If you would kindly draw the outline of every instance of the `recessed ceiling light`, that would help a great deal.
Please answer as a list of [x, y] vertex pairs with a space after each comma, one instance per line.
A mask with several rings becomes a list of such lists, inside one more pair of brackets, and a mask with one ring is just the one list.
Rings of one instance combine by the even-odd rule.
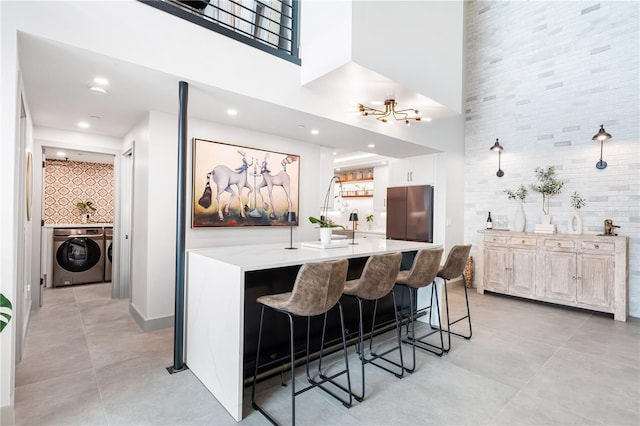
[[376, 146], [373, 144], [368, 144], [368, 148], [373, 148]]
[[104, 88], [96, 86], [92, 86], [90, 87], [89, 88], [90, 92], [96, 95], [106, 95], [107, 93], [107, 92]]
[[97, 84], [99, 85], [103, 85], [104, 86], [109, 84], [109, 82], [106, 78], [100, 77], [95, 77], [93, 81]]
[[313, 135], [317, 135], [319, 134], [319, 130], [317, 129], [313, 129], [309, 132]]
[[338, 171], [342, 170], [339, 168], [334, 169], [337, 171]]
[[78, 127], [85, 129], [89, 128], [90, 127], [89, 123], [82, 121], [77, 123]]
[[337, 152], [334, 151], [333, 154], [334, 156], [337, 155]]
[[375, 101], [371, 101], [371, 104], [379, 106], [379, 105], [383, 105], [383, 102], [378, 100], [373, 100]]
[[57, 156], [64, 157], [66, 157], [66, 153], [61, 151], [59, 151], [55, 154], [57, 154]]
[[234, 109], [228, 109], [227, 112], [228, 115], [232, 116], [236, 116], [238, 113], [238, 111]]
[[422, 118], [422, 122], [423, 121], [431, 122], [432, 120], [433, 119], [429, 117], [426, 117]]

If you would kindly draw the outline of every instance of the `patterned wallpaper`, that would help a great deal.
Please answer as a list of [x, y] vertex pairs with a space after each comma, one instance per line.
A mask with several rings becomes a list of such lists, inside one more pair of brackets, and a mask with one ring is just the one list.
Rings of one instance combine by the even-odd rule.
[[78, 224], [83, 223], [81, 213], [75, 204], [79, 202], [91, 201], [96, 210], [91, 212], [90, 223], [113, 223], [114, 215], [114, 173], [113, 164], [94, 163], [59, 160], [46, 160], [44, 175], [44, 216], [45, 224]]

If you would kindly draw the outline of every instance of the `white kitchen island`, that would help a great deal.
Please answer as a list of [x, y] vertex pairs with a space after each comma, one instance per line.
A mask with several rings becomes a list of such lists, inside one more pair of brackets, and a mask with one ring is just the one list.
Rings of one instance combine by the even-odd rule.
[[252, 245], [188, 250], [187, 255], [188, 268], [187, 273], [185, 350], [186, 365], [238, 422], [243, 418], [242, 410], [244, 373], [245, 293], [246, 276], [250, 275], [254, 281], [264, 271], [266, 279], [281, 269], [294, 268], [308, 262], [328, 261], [345, 258], [352, 259], [365, 258], [372, 255], [397, 252], [412, 253], [420, 249], [441, 248], [436, 244], [367, 238], [355, 240], [359, 244], [329, 249], [306, 248], [296, 243], [297, 250], [287, 250], [285, 244]]

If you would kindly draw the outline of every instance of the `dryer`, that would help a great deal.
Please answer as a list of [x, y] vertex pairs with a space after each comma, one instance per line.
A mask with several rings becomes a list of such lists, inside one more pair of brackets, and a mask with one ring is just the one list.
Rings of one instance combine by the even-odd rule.
[[103, 281], [104, 258], [103, 254], [104, 242], [103, 228], [55, 228], [53, 234], [53, 287], [69, 285], [99, 282]]
[[113, 227], [104, 227], [104, 254], [105, 258], [104, 267], [104, 282], [112, 282], [112, 251], [113, 231]]

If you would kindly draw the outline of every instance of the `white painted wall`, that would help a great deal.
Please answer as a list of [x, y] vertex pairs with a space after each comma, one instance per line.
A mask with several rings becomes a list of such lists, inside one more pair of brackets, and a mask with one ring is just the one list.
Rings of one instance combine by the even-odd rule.
[[148, 289], [148, 236], [150, 231], [147, 223], [149, 215], [148, 199], [149, 195], [149, 161], [150, 139], [150, 114], [146, 115], [140, 123], [125, 136], [123, 151], [134, 148], [133, 197], [133, 206], [131, 244], [131, 308], [138, 312], [142, 317], [146, 317], [148, 303], [147, 299]]
[[341, 1], [308, 1], [300, 2], [300, 11], [301, 21], [305, 23], [300, 35], [300, 55], [303, 59], [303, 64], [300, 83], [305, 84], [349, 62], [352, 56], [352, 0], [343, 0]]
[[[508, 200], [503, 190], [536, 183], [534, 171], [536, 167], [555, 166], [558, 178], [565, 181], [565, 188], [551, 202], [551, 215], [559, 233], [566, 233], [571, 214], [570, 197], [575, 190], [588, 200], [581, 210], [586, 234], [602, 233], [604, 218], [610, 218], [621, 227], [617, 233], [629, 236], [629, 302], [631, 315], [640, 317], [640, 92], [639, 88], [640, 6], [637, 2], [469, 2], [467, 12], [466, 133], [465, 240], [476, 243], [478, 230], [483, 228], [488, 210], [494, 215], [507, 215], [513, 224], [515, 203]], [[527, 222], [526, 231], [533, 231], [541, 216], [541, 195], [531, 192], [524, 205]], [[604, 158], [608, 163], [607, 169], [599, 170], [594, 166], [600, 157], [600, 144], [592, 140], [602, 123], [613, 138], [604, 145]], [[497, 178], [498, 155], [488, 150], [497, 137], [503, 146], [502, 165], [505, 177]]]
[[[353, 1], [353, 61], [436, 101], [456, 112], [461, 112], [462, 101], [463, 57], [462, 49], [463, 45], [464, 1]], [[406, 58], [411, 58], [410, 64]]]
[[[0, 38], [0, 142], [3, 155], [0, 158], [0, 199], [5, 201], [0, 206], [0, 292], [15, 304], [17, 274], [16, 270], [17, 260], [15, 250], [17, 246], [17, 228], [20, 223], [17, 212], [19, 190], [16, 190], [16, 169], [18, 154], [18, 148], [16, 127], [18, 116], [18, 88], [17, 33], [2, 31]], [[13, 424], [13, 412], [15, 369], [15, 344], [16, 334], [15, 321], [11, 321], [0, 335], [0, 406], [0, 421], [4, 424]], [[0, 28], [6, 28], [10, 18], [0, 6]]]

